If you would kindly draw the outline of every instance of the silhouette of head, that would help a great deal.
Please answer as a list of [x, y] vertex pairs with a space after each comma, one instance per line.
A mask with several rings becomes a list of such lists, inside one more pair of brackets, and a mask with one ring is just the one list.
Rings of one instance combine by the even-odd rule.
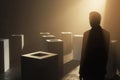
[[89, 16], [90, 24], [92, 28], [97, 27], [100, 25], [101, 17], [101, 16], [98, 12], [94, 11], [92, 12], [90, 12]]

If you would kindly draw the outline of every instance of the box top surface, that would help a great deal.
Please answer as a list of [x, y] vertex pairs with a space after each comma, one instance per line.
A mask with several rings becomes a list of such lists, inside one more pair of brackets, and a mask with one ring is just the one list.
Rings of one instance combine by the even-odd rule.
[[41, 37], [56, 37], [53, 35], [44, 35]]
[[61, 34], [72, 34], [72, 32], [61, 32]]
[[73, 37], [83, 37], [83, 35], [73, 35]]
[[60, 39], [48, 39], [45, 41], [50, 42], [64, 42]]
[[40, 32], [41, 35], [50, 34], [49, 32]]
[[29, 53], [21, 56], [25, 57], [37, 59], [42, 59], [54, 56], [58, 55], [54, 53], [45, 52], [41, 51], [36, 51], [38, 52]]

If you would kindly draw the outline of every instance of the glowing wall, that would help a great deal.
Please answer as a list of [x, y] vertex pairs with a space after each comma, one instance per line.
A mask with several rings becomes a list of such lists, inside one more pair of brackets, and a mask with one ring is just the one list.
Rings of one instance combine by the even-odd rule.
[[[60, 32], [73, 32], [73, 34], [83, 34], [83, 32], [90, 28], [89, 23], [88, 16], [90, 11], [97, 11], [101, 13], [102, 17], [102, 21], [103, 23], [104, 15], [104, 8], [106, 3], [105, 1], [107, 0], [9, 0], [7, 4], [9, 4], [6, 6], [8, 6], [6, 10], [7, 12], [6, 26], [7, 30], [5, 34], [13, 34], [24, 34], [25, 36], [25, 48], [29, 48], [29, 50], [34, 51], [39, 50], [39, 37], [40, 37], [39, 33], [42, 32], [46, 31], [56, 35], [59, 36], [60, 34]], [[2, 28], [1, 31], [6, 29]]]

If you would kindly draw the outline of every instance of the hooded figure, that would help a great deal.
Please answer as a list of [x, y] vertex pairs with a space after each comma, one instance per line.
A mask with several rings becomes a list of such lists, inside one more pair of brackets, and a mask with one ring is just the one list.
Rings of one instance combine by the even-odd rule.
[[107, 30], [102, 29], [101, 25], [100, 27], [101, 15], [99, 13], [94, 11], [95, 12], [91, 12], [89, 15], [89, 18], [91, 29], [85, 32], [83, 36], [82, 52], [81, 53], [80, 68], [79, 72], [80, 76], [80, 80], [83, 78], [83, 80], [104, 80], [105, 78], [106, 70], [106, 66], [108, 57], [109, 47], [110, 40], [110, 36], [109, 32], [105, 31]]

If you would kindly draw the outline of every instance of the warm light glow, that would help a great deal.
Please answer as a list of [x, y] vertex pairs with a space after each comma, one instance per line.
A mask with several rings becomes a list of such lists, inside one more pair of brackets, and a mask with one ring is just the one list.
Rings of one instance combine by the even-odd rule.
[[87, 2], [88, 6], [88, 9], [91, 10], [95, 10], [100, 12], [103, 11], [103, 10], [105, 3], [106, 0], [89, 0], [89, 2]]
[[62, 24], [64, 24], [64, 26], [70, 26], [68, 27], [72, 30], [71, 31], [78, 33], [83, 34], [83, 32], [84, 32], [88, 29], [90, 28], [89, 22], [89, 18], [87, 17], [89, 17], [89, 13], [92, 11], [96, 11], [100, 13], [102, 17], [101, 25], [104, 17], [103, 13], [104, 15], [104, 11], [106, 0], [80, 0], [80, 1], [75, 4], [76, 5], [73, 5], [67, 9], [66, 10], [63, 15], [58, 18], [61, 19]]
[[78, 7], [80, 4], [80, 12], [81, 10], [80, 15], [81, 15], [80, 18], [84, 19], [80, 21], [83, 21], [81, 22], [88, 25], [85, 26], [88, 26], [89, 22], [88, 17], [90, 12], [92, 11], [96, 11], [100, 13], [102, 17], [102, 21], [103, 19], [104, 14], [103, 16], [104, 12], [104, 11], [106, 0], [83, 0], [79, 3]]

